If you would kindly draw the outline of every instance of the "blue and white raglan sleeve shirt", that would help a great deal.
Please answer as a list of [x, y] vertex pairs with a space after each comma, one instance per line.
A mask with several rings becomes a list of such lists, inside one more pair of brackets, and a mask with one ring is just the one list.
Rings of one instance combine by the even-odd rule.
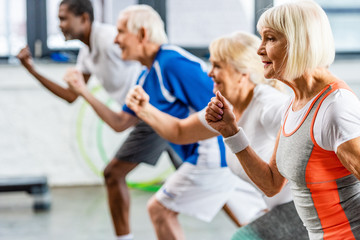
[[[138, 85], [141, 85], [150, 97], [150, 103], [158, 109], [175, 117], [183, 119], [189, 116], [191, 113], [199, 111], [206, 107], [208, 103], [213, 95], [213, 82], [206, 72], [206, 66], [204, 62], [198, 58], [184, 50], [178, 47], [170, 45], [162, 45], [156, 57], [152, 66], [148, 71], [141, 74], [138, 80]], [[180, 146], [171, 144], [177, 152], [184, 160], [193, 164], [200, 164], [209, 167], [215, 167], [226, 166], [224, 146], [221, 137], [219, 137], [192, 144], [184, 145]], [[134, 114], [126, 105], [122, 108], [127, 113]], [[207, 152], [216, 151], [218, 154], [211, 153], [215, 156], [221, 155], [221, 157], [211, 157]], [[216, 150], [211, 150], [211, 146]]]
[[[205, 68], [205, 64], [203, 61], [182, 49], [171, 45], [162, 45], [159, 51], [150, 70], [141, 74], [138, 80], [137, 84], [142, 86], [145, 91], [150, 95], [150, 103], [162, 111], [179, 118], [184, 118], [188, 117], [190, 113], [199, 111], [205, 107], [214, 95], [212, 91], [213, 87], [213, 83], [210, 77], [208, 77]], [[125, 106], [123, 110], [129, 113], [134, 114], [130, 109]]]

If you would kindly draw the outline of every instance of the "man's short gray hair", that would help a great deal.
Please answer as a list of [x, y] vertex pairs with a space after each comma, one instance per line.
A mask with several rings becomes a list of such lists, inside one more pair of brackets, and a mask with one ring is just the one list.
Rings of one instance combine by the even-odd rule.
[[160, 45], [169, 42], [164, 28], [164, 23], [159, 15], [154, 9], [147, 5], [131, 5], [120, 12], [119, 17], [125, 16], [127, 19], [127, 29], [132, 33], [137, 34], [142, 27], [148, 31], [149, 35], [149, 41]]

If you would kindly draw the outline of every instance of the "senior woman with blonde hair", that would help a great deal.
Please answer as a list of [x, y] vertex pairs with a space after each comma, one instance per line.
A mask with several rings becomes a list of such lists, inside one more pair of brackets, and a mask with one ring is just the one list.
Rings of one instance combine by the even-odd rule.
[[279, 132], [274, 153], [269, 163], [262, 160], [250, 146], [246, 134], [236, 123], [236, 119], [224, 98], [219, 93], [211, 100], [206, 111], [207, 122], [224, 136], [226, 144], [230, 147], [253, 182], [269, 197], [278, 193], [288, 180], [291, 185], [292, 194], [297, 211], [308, 231], [310, 239], [360, 239], [360, 165], [360, 102], [345, 82], [334, 76], [327, 68], [333, 62], [335, 53], [332, 33], [326, 14], [317, 3], [310, 1], [296, 1], [271, 8], [261, 16], [257, 26], [262, 38], [262, 43], [258, 51], [264, 65], [265, 77], [278, 79], [290, 87], [294, 93], [287, 105], [282, 117], [282, 125]]
[[[208, 75], [214, 80], [214, 92], [219, 91], [227, 98], [233, 109], [238, 125], [242, 127], [249, 137], [251, 143], [257, 153], [265, 159], [270, 159], [280, 124], [283, 103], [289, 98], [273, 87], [276, 82], [266, 80], [260, 58], [256, 52], [261, 42], [259, 38], [254, 35], [242, 32], [237, 32], [215, 39], [209, 46], [212, 67]], [[242, 224], [251, 217], [251, 211], [253, 207], [252, 199], [260, 199], [270, 211], [260, 218], [262, 225], [257, 224], [246, 231], [246, 235], [258, 236], [262, 239], [274, 239], [274, 236], [286, 239], [290, 237], [289, 233], [295, 234], [303, 239], [307, 237], [307, 233], [295, 211], [289, 188], [285, 187], [280, 194], [272, 198], [267, 197], [253, 184], [251, 189], [237, 189], [237, 198], [230, 202], [235, 205], [235, 213]], [[149, 103], [149, 96], [138, 86], [128, 93], [126, 103], [140, 118], [151, 126], [159, 135], [173, 143], [180, 144], [187, 144], [219, 135], [220, 134], [207, 124], [204, 110], [196, 114], [191, 115], [185, 119], [178, 119], [160, 111]], [[234, 155], [227, 151], [226, 161], [232, 171], [243, 180], [252, 184]], [[162, 214], [154, 210], [155, 197], [149, 202], [149, 211], [152, 218]], [[275, 229], [279, 232], [275, 235], [270, 231]], [[158, 224], [153, 220], [154, 225]]]

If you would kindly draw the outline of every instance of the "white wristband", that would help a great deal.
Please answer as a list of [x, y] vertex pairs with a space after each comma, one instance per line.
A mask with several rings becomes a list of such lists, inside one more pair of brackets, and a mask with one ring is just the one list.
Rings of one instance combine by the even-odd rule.
[[235, 135], [225, 138], [224, 137], [224, 141], [234, 154], [235, 154], [243, 150], [249, 145], [249, 141], [242, 128], [239, 128], [239, 130]]

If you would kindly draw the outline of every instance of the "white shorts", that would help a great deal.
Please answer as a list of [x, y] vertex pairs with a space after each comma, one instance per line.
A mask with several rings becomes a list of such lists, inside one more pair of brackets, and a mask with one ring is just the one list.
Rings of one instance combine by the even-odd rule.
[[265, 214], [268, 209], [265, 200], [264, 202], [263, 194], [258, 190], [251, 184], [239, 178], [240, 183], [239, 183], [226, 203], [229, 208], [234, 215], [240, 223], [241, 225], [245, 225], [251, 222], [257, 218]]
[[[218, 212], [231, 197], [234, 193], [235, 188], [239, 187], [243, 182], [237, 177], [227, 168], [204, 168], [185, 162], [180, 167], [173, 175], [168, 178], [160, 190], [156, 194], [156, 199], [164, 206], [172, 211], [189, 215], [198, 218], [203, 221], [210, 222]], [[241, 196], [241, 200], [239, 200], [239, 204], [241, 204], [242, 208], [247, 209], [243, 203], [252, 205], [251, 204], [246, 196]]]

